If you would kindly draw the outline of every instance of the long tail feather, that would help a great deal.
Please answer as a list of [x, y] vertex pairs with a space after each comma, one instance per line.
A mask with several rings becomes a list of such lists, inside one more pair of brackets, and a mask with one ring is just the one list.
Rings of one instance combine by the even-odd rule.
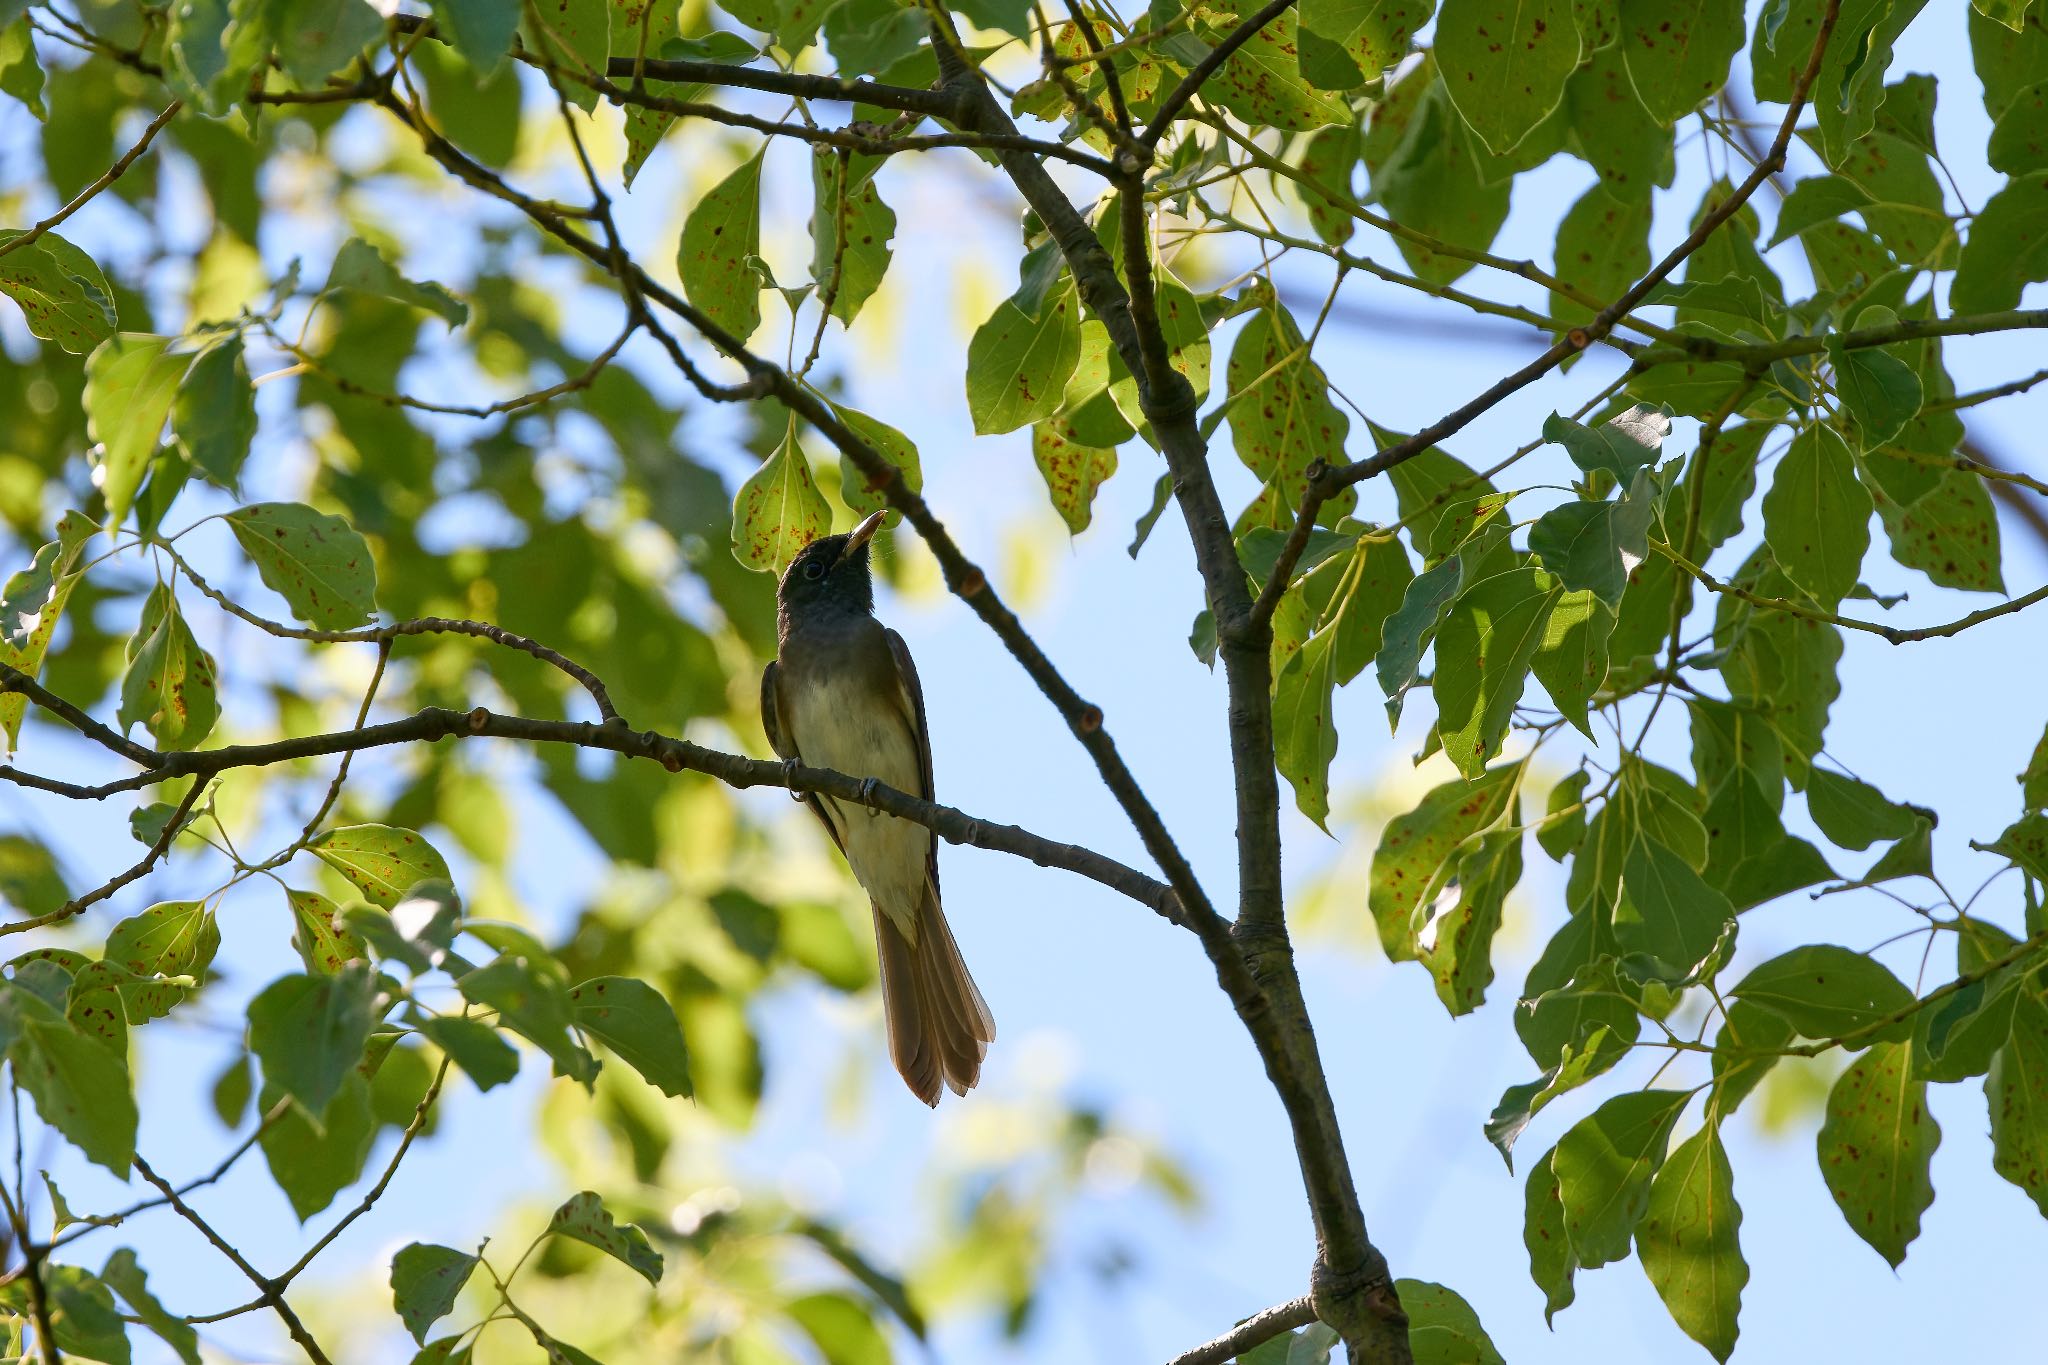
[[927, 1105], [936, 1106], [943, 1086], [962, 1096], [977, 1083], [983, 1058], [996, 1033], [993, 1017], [969, 973], [934, 892], [928, 886], [919, 917], [917, 943], [913, 946], [878, 907], [873, 909], [892, 1061], [913, 1093]]

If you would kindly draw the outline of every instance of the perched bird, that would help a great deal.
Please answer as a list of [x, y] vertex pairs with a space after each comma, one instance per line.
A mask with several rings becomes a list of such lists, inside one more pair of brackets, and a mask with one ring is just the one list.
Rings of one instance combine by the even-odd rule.
[[[884, 516], [878, 511], [846, 534], [823, 537], [806, 546], [788, 565], [778, 588], [778, 660], [767, 664], [762, 680], [761, 713], [769, 743], [782, 758], [879, 782], [933, 800], [932, 756], [920, 683], [904, 640], [875, 619], [869, 545]], [[974, 1086], [996, 1026], [960, 955], [942, 910], [935, 836], [926, 827], [815, 793], [802, 798], [820, 818], [871, 900], [892, 1060], [914, 1095], [935, 1107], [943, 1084], [961, 1095]]]

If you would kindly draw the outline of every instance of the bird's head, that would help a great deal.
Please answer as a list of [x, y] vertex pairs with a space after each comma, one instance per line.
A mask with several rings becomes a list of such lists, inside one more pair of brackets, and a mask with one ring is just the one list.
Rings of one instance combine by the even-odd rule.
[[886, 514], [878, 511], [864, 519], [851, 532], [818, 538], [800, 551], [787, 567], [778, 587], [779, 613], [786, 623], [792, 615], [835, 614], [871, 614], [874, 606], [869, 547]]

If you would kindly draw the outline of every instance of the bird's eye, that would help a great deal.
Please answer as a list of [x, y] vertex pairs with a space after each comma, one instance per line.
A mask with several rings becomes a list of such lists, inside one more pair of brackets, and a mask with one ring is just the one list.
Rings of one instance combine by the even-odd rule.
[[814, 560], [804, 566], [802, 572], [803, 578], [810, 581], [815, 581], [824, 577], [825, 567], [821, 562]]

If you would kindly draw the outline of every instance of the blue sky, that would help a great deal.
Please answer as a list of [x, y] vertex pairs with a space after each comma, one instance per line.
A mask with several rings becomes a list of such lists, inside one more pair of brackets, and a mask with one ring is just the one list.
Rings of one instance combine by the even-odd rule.
[[[945, 1322], [934, 1345], [940, 1360], [1122, 1361], [1162, 1359], [1303, 1288], [1314, 1247], [1281, 1111], [1193, 939], [1094, 884], [976, 850], [943, 853], [950, 917], [1001, 1028], [983, 1091], [929, 1114], [887, 1072], [879, 1014], [804, 988], [778, 992], [758, 1010], [773, 1077], [758, 1133], [731, 1157], [745, 1176], [810, 1191], [884, 1253], [916, 1248], [934, 1173], [1048, 1090], [1099, 1104], [1189, 1163], [1208, 1204], [1193, 1221], [1103, 1184], [1101, 1207], [1081, 1209], [1037, 1333], [1013, 1348], [977, 1321]], [[1498, 945], [1497, 980], [1482, 1011], [1452, 1022], [1416, 967], [1389, 968], [1367, 933], [1361, 868], [1378, 828], [1448, 770], [1411, 768], [1431, 711], [1417, 704], [1391, 737], [1369, 677], [1340, 696], [1331, 837], [1288, 812], [1289, 885], [1326, 893], [1300, 963], [1370, 1228], [1398, 1274], [1447, 1282], [1471, 1301], [1510, 1362], [1706, 1358], [1675, 1329], [1634, 1260], [1579, 1277], [1579, 1301], [1547, 1331], [1521, 1246], [1522, 1190], [1479, 1131], [1502, 1088], [1532, 1074], [1507, 1017], [1522, 971], [1563, 916], [1560, 876], [1535, 850]], [[1135, 563], [1123, 551], [1160, 465], [1135, 441], [1097, 502], [1095, 526], [1069, 544], [1046, 502], [1024, 435], [974, 438], [961, 388], [964, 334], [1011, 287], [1016, 205], [979, 167], [964, 208], [950, 171], [971, 164], [963, 154], [931, 174], [891, 165], [881, 183], [901, 222], [890, 286], [847, 340], [827, 339], [858, 406], [907, 430], [923, 451], [929, 501], [1105, 721], [1213, 893], [1230, 899], [1233, 844], [1222, 683], [1184, 644], [1201, 596], [1184, 531], [1172, 511]], [[1728, 1131], [1750, 1267], [1737, 1360], [2007, 1358], [2024, 1337], [2048, 1251], [2048, 1227], [2021, 1192], [1991, 1173], [1981, 1085], [1937, 1087], [1936, 1203], [1897, 1275], [1841, 1223], [1813, 1159], [1817, 1102], [1768, 1133], [1755, 1100]], [[1936, 865], [1962, 895], [1997, 865], [1968, 850], [2017, 814], [2013, 774], [2047, 718], [2037, 622], [2019, 615], [1952, 639], [1899, 648], [1850, 636], [1828, 753], [1890, 794], [1940, 809]], [[883, 599], [882, 614], [910, 640], [927, 692], [941, 800], [1142, 863], [1143, 854], [1079, 748], [987, 630], [955, 599], [924, 590]], [[345, 1236], [330, 1261], [381, 1282], [381, 1256], [413, 1235], [456, 1244], [497, 1227], [509, 1200], [549, 1203], [569, 1190], [547, 1161], [496, 1140], [523, 1122], [541, 1087], [532, 1064], [520, 1084], [481, 1098], [459, 1085], [439, 1136], [408, 1161], [380, 1208]], [[1401, 332], [1416, 297], [1366, 282], [1350, 295], [1378, 321], [1326, 331], [1317, 355], [1334, 382], [1383, 425], [1409, 431], [1455, 406], [1515, 363], [1520, 349]], [[145, 1150], [166, 1171], [200, 1170], [218, 1145], [204, 1093], [235, 1022], [229, 1003], [290, 966], [288, 946], [259, 909], [236, 906], [223, 922], [235, 977], [204, 1025], [144, 1054]], [[1956, 4], [1930, 7], [1902, 41], [1892, 72], [1939, 76], [1938, 136], [1971, 208], [2000, 183], [1980, 162], [1987, 127]], [[1735, 969], [1801, 941], [1869, 947], [1909, 925], [1905, 911], [1871, 893], [1812, 901], [1801, 894], [1745, 916]], [[594, 851], [540, 801], [519, 798], [518, 895], [541, 924], [565, 924], [598, 870]], [[1482, 466], [1532, 437], [1551, 409], [1571, 410], [1615, 372], [1599, 357], [1500, 406], [1448, 445]], [[227, 1306], [247, 1288], [173, 1224], [134, 1228], [160, 1294], [187, 1312]], [[679, 166], [673, 139], [622, 203], [629, 238], [651, 262], [669, 259], [684, 197], [718, 169]], [[1545, 257], [1554, 223], [1593, 177], [1562, 157], [1517, 181], [1509, 251]], [[212, 1205], [260, 1265], [287, 1259], [289, 1212], [252, 1162]], [[774, 172], [766, 253], [777, 263], [807, 259], [808, 168], [793, 148]], [[1911, 591], [1891, 620], [1944, 621], [1990, 599], [1935, 589], [1884, 557], [1880, 530], [1865, 576], [1879, 591]], [[1988, 384], [2039, 367], [2039, 344], [2019, 333], [1951, 343], [1950, 370]], [[1995, 447], [2033, 472], [2048, 401], [2037, 392], [1972, 414]], [[1595, 1102], [1650, 1071], [1634, 1064], [1541, 1115], [1518, 1149], [1531, 1160]], [[1674, 242], [1708, 178], [1698, 139], [1680, 146], [1678, 183], [1659, 202], [1659, 248]], [[83, 869], [125, 813], [42, 810], [38, 818]], [[818, 834], [778, 792], [745, 798], [762, 818], [786, 822], [790, 857], [823, 862]], [[460, 280], [453, 235], [415, 220], [416, 274]], [[1109, 1290], [1095, 1285], [1080, 1253], [1113, 1239], [1135, 1248], [1141, 1268]], [[2009, 523], [2005, 576], [2020, 591], [2048, 576], [2048, 554]], [[824, 1087], [849, 1047], [867, 1058], [865, 1092], [847, 1121]], [[696, 413], [685, 430], [735, 479], [744, 473], [721, 415]], [[80, 1207], [115, 1203], [99, 1178], [60, 1158], [58, 1176]], [[1680, 713], [1666, 711], [1651, 750], [1683, 770], [1687, 743]], [[1255, 490], [1221, 441], [1214, 462], [1232, 508]], [[1329, 271], [1315, 262], [1282, 266], [1283, 286], [1319, 298]], [[116, 246], [121, 209], [78, 218], [81, 242]], [[174, 875], [129, 891], [101, 925], [175, 889]], [[1978, 911], [2014, 926], [2017, 889], [2001, 881]], [[318, 259], [332, 223], [266, 250]], [[1565, 467], [1550, 450], [1519, 466], [1522, 484], [1549, 481]], [[37, 762], [87, 758], [46, 730], [35, 737]], [[1483, 271], [1465, 282], [1491, 297], [1534, 300]], [[1390, 519], [1391, 490], [1367, 486], [1360, 515]], [[280, 439], [264, 480], [289, 488], [292, 455]], [[616, 319], [596, 310], [576, 324], [601, 346]], [[269, 1342], [269, 1324], [244, 1321], [222, 1340]], [[1792, 282], [1804, 273], [1790, 245], [1769, 257]], [[1190, 282], [1217, 283], [1235, 267], [1211, 258]], [[1681, 422], [1666, 449], [1689, 452], [1694, 424]], [[1514, 506], [1524, 520], [1549, 504], [1535, 494]], [[1887, 958], [1910, 981], [1918, 951]], [[906, 535], [905, 565], [930, 561]]]

